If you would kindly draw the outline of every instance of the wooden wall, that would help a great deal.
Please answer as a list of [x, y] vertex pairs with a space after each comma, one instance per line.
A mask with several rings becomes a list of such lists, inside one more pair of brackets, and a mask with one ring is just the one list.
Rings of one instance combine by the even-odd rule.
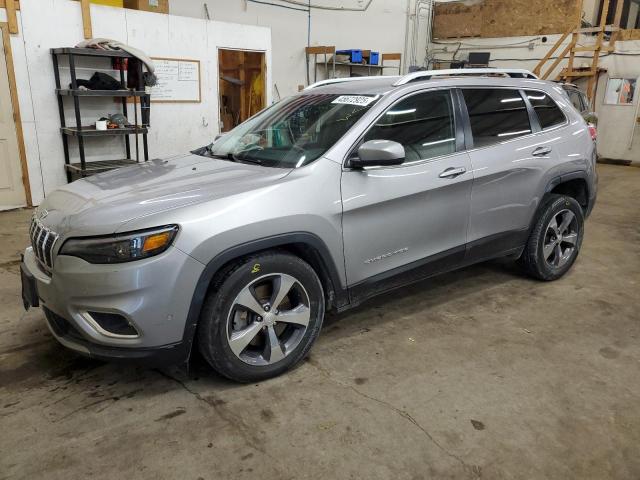
[[626, 30], [621, 30], [619, 40], [640, 40], [640, 29], [630, 29]]
[[468, 37], [479, 37], [486, 38], [551, 34], [563, 33], [571, 28], [576, 20], [578, 0], [467, 0], [454, 2], [436, 3], [434, 22], [434, 38], [438, 39]]

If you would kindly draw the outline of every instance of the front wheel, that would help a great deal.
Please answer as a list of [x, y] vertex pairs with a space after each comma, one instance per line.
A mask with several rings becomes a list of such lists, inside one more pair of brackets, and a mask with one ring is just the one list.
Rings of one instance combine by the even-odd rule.
[[324, 315], [324, 295], [321, 282], [312, 267], [299, 258], [284, 252], [268, 252], [239, 261], [217, 280], [213, 290], [206, 299], [199, 325], [198, 339], [200, 351], [214, 369], [230, 379], [241, 382], [260, 381], [280, 374], [296, 365], [305, 357], [319, 333]]
[[535, 278], [545, 281], [555, 280], [563, 276], [571, 267], [577, 258], [582, 242], [584, 230], [584, 215], [581, 207], [575, 199], [562, 195], [552, 195], [542, 207], [521, 258], [521, 262], [528, 273]]

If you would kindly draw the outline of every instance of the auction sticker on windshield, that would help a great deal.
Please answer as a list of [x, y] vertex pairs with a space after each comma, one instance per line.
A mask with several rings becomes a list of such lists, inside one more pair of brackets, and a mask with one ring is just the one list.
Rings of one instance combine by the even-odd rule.
[[342, 104], [351, 105], [366, 106], [373, 102], [377, 99], [377, 96], [371, 96], [349, 95], [342, 95], [335, 99], [332, 103], [335, 104]]

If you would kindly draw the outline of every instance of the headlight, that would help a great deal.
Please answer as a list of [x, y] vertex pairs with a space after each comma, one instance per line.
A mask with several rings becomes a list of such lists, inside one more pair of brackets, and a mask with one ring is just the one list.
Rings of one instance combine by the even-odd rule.
[[104, 264], [121, 263], [150, 257], [162, 253], [170, 246], [178, 230], [177, 224], [153, 229], [99, 237], [72, 238], [66, 241], [61, 248], [59, 254], [79, 257], [92, 264]]

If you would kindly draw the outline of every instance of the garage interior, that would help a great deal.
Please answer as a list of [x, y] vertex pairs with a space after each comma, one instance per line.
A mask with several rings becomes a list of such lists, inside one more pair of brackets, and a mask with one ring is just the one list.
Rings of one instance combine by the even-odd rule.
[[[640, 238], [640, 107], [640, 0], [266, 0], [0, 0], [2, 55], [0, 65], [0, 480], [89, 478], [290, 479], [636, 479], [640, 478]], [[80, 356], [60, 345], [49, 331], [41, 308], [23, 309], [20, 258], [30, 244], [30, 222], [39, 204], [71, 180], [111, 171], [123, 165], [179, 155], [204, 146], [266, 108], [296, 94], [315, 81], [344, 77], [396, 75], [417, 71], [493, 67], [527, 69], [543, 79], [573, 84], [582, 96], [568, 97], [589, 123], [597, 121], [598, 199], [587, 222], [579, 259], [565, 277], [551, 283], [528, 279], [510, 259], [494, 260], [431, 278], [384, 294], [343, 313], [329, 312], [316, 344], [303, 362], [282, 376], [257, 383], [237, 384], [215, 373], [198, 354], [186, 365], [156, 368], [133, 362], [106, 362]], [[109, 94], [92, 86], [81, 95], [65, 55], [84, 40], [108, 38], [139, 49], [156, 65], [157, 85], [131, 84], [137, 56], [107, 49], [77, 55], [77, 78], [89, 82], [95, 72], [106, 72], [116, 83]], [[56, 54], [66, 58], [56, 68]]]

